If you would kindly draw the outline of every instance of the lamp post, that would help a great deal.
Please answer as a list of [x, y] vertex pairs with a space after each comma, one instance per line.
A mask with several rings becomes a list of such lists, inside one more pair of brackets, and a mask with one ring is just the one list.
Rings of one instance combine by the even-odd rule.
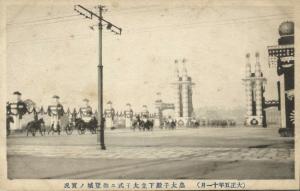
[[98, 19], [99, 21], [98, 25], [99, 37], [99, 55], [98, 74], [98, 116], [98, 125], [100, 128], [99, 139], [100, 137], [100, 146], [102, 150], [104, 150], [106, 149], [104, 139], [104, 129], [103, 110], [103, 73], [102, 54], [102, 13], [103, 7], [101, 6], [99, 6], [99, 15]]
[[[98, 144], [100, 141], [100, 146], [102, 150], [106, 149], [104, 141], [104, 128], [103, 107], [103, 74], [102, 53], [102, 33], [103, 25], [104, 23], [107, 27], [106, 28], [116, 34], [121, 35], [122, 29], [114, 25], [102, 17], [102, 11], [104, 10], [104, 6], [99, 5], [97, 8], [99, 9], [99, 14], [97, 14], [80, 5], [75, 5], [73, 9], [79, 13], [79, 14], [84, 16], [85, 18], [92, 19], [94, 17], [98, 18], [99, 41], [99, 54], [98, 75], [98, 127], [100, 128], [100, 132], [98, 137], [97, 138]], [[93, 31], [93, 27], [89, 27], [92, 29]]]

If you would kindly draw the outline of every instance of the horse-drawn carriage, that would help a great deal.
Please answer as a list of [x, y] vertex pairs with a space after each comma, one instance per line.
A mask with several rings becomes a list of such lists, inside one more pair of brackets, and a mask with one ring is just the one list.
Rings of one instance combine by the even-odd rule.
[[143, 116], [142, 119], [141, 119], [139, 115], [138, 116], [137, 115], [133, 121], [132, 128], [134, 131], [137, 127], [141, 132], [141, 130], [146, 131], [144, 130], [152, 131], [153, 129], [153, 124], [154, 124], [153, 120]]
[[[71, 135], [74, 130], [77, 130], [78, 134], [84, 134], [88, 130], [93, 134], [95, 134], [97, 129], [97, 120], [95, 117], [91, 117], [90, 120], [86, 121], [81, 118], [77, 118], [75, 114], [70, 114], [68, 123], [63, 129], [60, 123], [55, 124], [55, 128], [53, 123], [48, 130], [48, 134], [53, 133], [51, 134], [58, 133], [59, 136], [62, 131], [65, 131], [67, 135]], [[27, 135], [32, 134], [32, 136], [35, 136], [37, 132], [41, 132], [40, 133], [41, 136], [45, 135], [47, 130], [43, 118], [37, 119], [37, 118], [32, 121], [29, 122], [26, 127]]]
[[92, 134], [96, 134], [97, 126], [97, 120], [95, 116], [90, 117], [88, 120], [84, 120], [83, 118], [78, 118], [77, 119], [76, 114], [71, 114], [70, 113], [69, 122], [65, 128], [65, 130], [66, 134], [71, 135], [73, 131], [74, 130], [76, 129], [79, 135], [84, 134], [88, 129]]

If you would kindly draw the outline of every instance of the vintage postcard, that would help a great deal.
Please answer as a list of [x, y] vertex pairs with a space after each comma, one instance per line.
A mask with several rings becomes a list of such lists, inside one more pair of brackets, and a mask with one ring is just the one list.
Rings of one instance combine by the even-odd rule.
[[299, 190], [299, 127], [299, 105], [296, 96], [299, 91], [299, 68], [294, 63], [300, 53], [296, 52], [299, 42], [299, 1], [287, 0], [108, 0], [101, 1], [19, 0], [7, 1], [1, 0], [1, 99], [0, 159], [1, 169], [0, 190], [21, 190], [83, 190], [87, 191], [104, 190]]

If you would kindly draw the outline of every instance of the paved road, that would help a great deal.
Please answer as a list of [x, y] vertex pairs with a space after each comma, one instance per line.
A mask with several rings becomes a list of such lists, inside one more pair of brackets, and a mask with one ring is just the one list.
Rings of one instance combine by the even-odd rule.
[[106, 131], [107, 151], [101, 151], [96, 144], [97, 136], [88, 134], [81, 136], [75, 134], [71, 136], [64, 135], [60, 136], [56, 135], [43, 137], [27, 137], [23, 134], [14, 135], [8, 138], [8, 174], [10, 178], [143, 178], [155, 179], [160, 178], [227, 178], [262, 178], [266, 179], [273, 178], [293, 178], [294, 160], [293, 138], [282, 138], [277, 135], [277, 130], [269, 129], [231, 128], [227, 129], [217, 128], [211, 129], [205, 128], [203, 129], [180, 129], [172, 131], [160, 130], [149, 132], [133, 132], [126, 130]]

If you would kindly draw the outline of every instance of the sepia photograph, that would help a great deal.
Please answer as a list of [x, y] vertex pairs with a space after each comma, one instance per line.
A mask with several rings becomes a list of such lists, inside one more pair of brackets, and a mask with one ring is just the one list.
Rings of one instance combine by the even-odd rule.
[[[1, 39], [4, 45], [0, 52], [5, 61], [1, 65], [1, 111], [3, 122], [1, 133], [1, 176], [0, 189], [9, 190], [106, 190], [240, 190], [264, 188], [299, 190], [299, 160], [296, 123], [295, 100], [297, 70], [295, 71], [297, 16], [298, 3], [294, 1], [266, 0], [245, 1], [237, 0], [138, 0], [72, 1], [24, 1], [1, 2]], [[39, 182], [45, 185], [37, 189]]]

